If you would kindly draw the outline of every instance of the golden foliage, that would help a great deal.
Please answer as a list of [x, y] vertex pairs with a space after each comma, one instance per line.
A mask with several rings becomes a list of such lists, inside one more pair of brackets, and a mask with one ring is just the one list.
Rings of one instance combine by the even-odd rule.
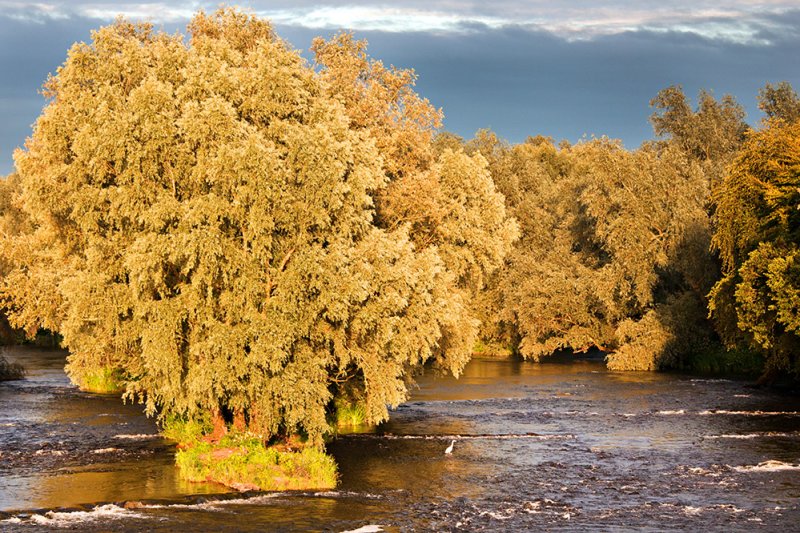
[[710, 310], [718, 323], [724, 340], [731, 346], [748, 342], [766, 354], [767, 372], [773, 375], [786, 372], [800, 376], [800, 360], [796, 356], [800, 340], [800, 249], [800, 220], [797, 209], [800, 198], [800, 121], [787, 122], [778, 116], [765, 123], [765, 128], [751, 134], [714, 197], [715, 204], [713, 245], [723, 261], [723, 276], [710, 293]]
[[[466, 363], [476, 328], [464, 287], [480, 287], [484, 276], [499, 265], [515, 231], [481, 158], [450, 152], [433, 161], [431, 139], [441, 114], [412, 91], [414, 73], [387, 68], [365, 57], [362, 45], [347, 35], [313, 45], [324, 71], [319, 75], [275, 35], [268, 22], [226, 7], [210, 15], [199, 13], [190, 23], [191, 41], [121, 20], [92, 34], [92, 43], [73, 45], [63, 66], [45, 85], [49, 101], [24, 149], [15, 154], [19, 175], [13, 199], [31, 223], [21, 234], [3, 240], [4, 257], [14, 257], [2, 293], [16, 324], [32, 327], [42, 325], [60, 332], [71, 352], [67, 372], [77, 381], [100, 368], [120, 368], [128, 396], [146, 402], [147, 412], [191, 416], [228, 411], [248, 420], [250, 430], [265, 435], [302, 431], [320, 445], [333, 395], [348, 382], [361, 386], [368, 423], [386, 419], [388, 408], [405, 400], [412, 369], [432, 359], [457, 375]], [[375, 225], [375, 199], [392, 179], [407, 178], [436, 190], [435, 221], [424, 230], [410, 222]], [[505, 231], [495, 242], [487, 238]]]
[[[549, 139], [538, 137], [512, 147], [507, 147], [485, 132], [471, 144], [494, 159], [492, 169], [500, 191], [506, 195], [512, 216], [521, 222], [522, 235], [497, 278], [490, 283], [492, 289], [484, 316], [495, 316], [495, 329], [486, 333], [503, 342], [517, 345], [523, 356], [538, 359], [565, 348], [580, 352], [593, 348], [614, 352], [610, 365], [619, 369], [656, 369], [667, 341], [641, 343], [642, 331], [654, 333], [653, 326], [667, 314], [684, 308], [666, 305], [666, 301], [687, 291], [702, 295], [712, 281], [703, 265], [712, 263], [707, 250], [709, 234], [708, 219], [703, 206], [709, 187], [700, 166], [675, 147], [647, 145], [632, 153], [613, 140], [599, 139], [557, 149]], [[702, 310], [702, 296], [686, 299]]]

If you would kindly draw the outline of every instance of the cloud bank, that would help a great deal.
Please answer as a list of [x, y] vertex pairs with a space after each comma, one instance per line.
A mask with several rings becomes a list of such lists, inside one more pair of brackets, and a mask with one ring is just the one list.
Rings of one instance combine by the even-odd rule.
[[[253, 1], [243, 6], [272, 19], [279, 34], [298, 48], [307, 48], [314, 35], [328, 36], [340, 29], [351, 29], [370, 42], [369, 53], [389, 64], [414, 68], [419, 76], [418, 91], [445, 111], [445, 128], [467, 137], [486, 126], [515, 143], [529, 135], [542, 134], [575, 142], [585, 135], [607, 135], [621, 139], [631, 149], [651, 136], [648, 101], [662, 88], [680, 83], [691, 97], [704, 87], [718, 96], [730, 93], [746, 106], [751, 124], [759, 120], [755, 97], [765, 83], [787, 80], [800, 90], [800, 6], [788, 1], [744, 2], [621, 0], [600, 3], [581, 0], [558, 2], [501, 0], [493, 2], [437, 0], [383, 4], [365, 1], [334, 2]], [[213, 12], [219, 2], [154, 1], [150, 2], [118, 2], [48, 1], [34, 3], [0, 0], [0, 122], [0, 175], [12, 171], [12, 150], [23, 143], [45, 100], [36, 92], [49, 73], [56, 71], [73, 41], [89, 41], [91, 29], [106, 24], [122, 13], [133, 19], [150, 20], [170, 32], [182, 31], [191, 15], [200, 8]]]

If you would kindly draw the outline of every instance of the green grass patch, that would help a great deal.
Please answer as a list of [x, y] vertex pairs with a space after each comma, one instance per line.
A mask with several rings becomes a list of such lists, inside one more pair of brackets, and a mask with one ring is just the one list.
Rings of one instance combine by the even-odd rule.
[[198, 418], [188, 418], [175, 415], [169, 415], [162, 420], [162, 434], [167, 438], [174, 441], [181, 447], [188, 447], [196, 444], [201, 441], [203, 435], [211, 433], [213, 425], [209, 416]]
[[123, 392], [124, 388], [122, 371], [116, 368], [110, 367], [102, 367], [95, 369], [87, 370], [81, 373], [77, 378], [79, 388], [84, 391], [89, 392], [105, 394], [117, 394]]
[[6, 381], [22, 379], [25, 375], [25, 371], [23, 367], [16, 363], [9, 363], [4, 357], [0, 355], [0, 381]]
[[366, 409], [362, 402], [352, 402], [342, 399], [335, 399], [335, 419], [337, 428], [354, 428], [365, 424], [366, 420]]
[[298, 451], [281, 451], [273, 447], [266, 447], [260, 439], [243, 436], [228, 435], [215, 444], [200, 440], [176, 453], [176, 461], [183, 479], [196, 482], [216, 482], [238, 490], [262, 490], [267, 491], [332, 489], [337, 485], [338, 479], [337, 467], [332, 457], [314, 448], [305, 448]]

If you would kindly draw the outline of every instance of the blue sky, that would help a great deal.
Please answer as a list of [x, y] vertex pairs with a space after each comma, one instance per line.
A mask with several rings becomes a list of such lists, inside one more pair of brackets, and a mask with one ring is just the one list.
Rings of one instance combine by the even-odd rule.
[[[445, 111], [445, 128], [468, 138], [479, 128], [488, 127], [515, 143], [530, 135], [542, 134], [575, 142], [584, 136], [603, 135], [619, 138], [632, 149], [651, 136], [649, 100], [662, 88], [679, 83], [692, 98], [702, 87], [719, 96], [730, 92], [745, 106], [752, 125], [761, 118], [756, 106], [757, 92], [767, 82], [788, 81], [800, 90], [800, 5], [796, 0], [730, 1], [672, 1], [636, 0], [488, 1], [420, 0], [401, 2], [280, 0], [237, 3], [273, 21], [279, 34], [299, 49], [305, 49], [315, 35], [328, 36], [340, 29], [349, 29], [370, 42], [369, 54], [388, 63], [417, 70], [419, 92]], [[23, 144], [44, 102], [38, 91], [45, 78], [61, 64], [71, 43], [90, 40], [89, 30], [110, 23], [119, 13], [136, 20], [149, 20], [168, 31], [183, 30], [190, 15], [200, 9], [213, 12], [219, 2], [169, 0], [130, 2], [79, 1], [49, 1], [27, 2], [0, 0], [0, 175], [12, 171], [12, 151]]]

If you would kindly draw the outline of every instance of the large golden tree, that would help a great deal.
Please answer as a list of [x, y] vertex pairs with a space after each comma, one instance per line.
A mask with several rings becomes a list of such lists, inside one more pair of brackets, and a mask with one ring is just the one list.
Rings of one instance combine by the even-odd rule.
[[[405, 400], [412, 369], [434, 357], [457, 375], [468, 359], [471, 335], [452, 332], [473, 331], [467, 292], [456, 290], [473, 269], [492, 268], [501, 261], [505, 244], [492, 248], [468, 235], [452, 236], [456, 227], [513, 228], [481, 160], [453, 152], [436, 164], [411, 157], [406, 164], [404, 124], [417, 124], [421, 154], [439, 115], [418, 120], [412, 108], [398, 109], [387, 124], [377, 120], [391, 100], [379, 100], [359, 115], [343, 88], [317, 72], [275, 35], [268, 22], [235, 10], [222, 9], [212, 15], [198, 14], [189, 25], [190, 40], [122, 20], [93, 33], [91, 43], [73, 45], [64, 64], [45, 86], [48, 103], [24, 149], [15, 154], [20, 183], [19, 201], [32, 221], [30, 230], [9, 243], [31, 245], [5, 279], [4, 297], [16, 325], [47, 326], [60, 332], [70, 350], [68, 372], [75, 381], [100, 367], [121, 369], [128, 396], [145, 402], [149, 411], [189, 416], [228, 413], [264, 436], [301, 431], [320, 443], [332, 397], [349, 388], [364, 404], [369, 422], [386, 418], [387, 407]], [[437, 242], [425, 247], [412, 221], [376, 225], [375, 202], [391, 179], [433, 172], [443, 208]], [[381, 137], [393, 127], [400, 132], [390, 142]], [[53, 305], [43, 306], [39, 299], [47, 293]], [[490, 202], [487, 218], [475, 215]]]

